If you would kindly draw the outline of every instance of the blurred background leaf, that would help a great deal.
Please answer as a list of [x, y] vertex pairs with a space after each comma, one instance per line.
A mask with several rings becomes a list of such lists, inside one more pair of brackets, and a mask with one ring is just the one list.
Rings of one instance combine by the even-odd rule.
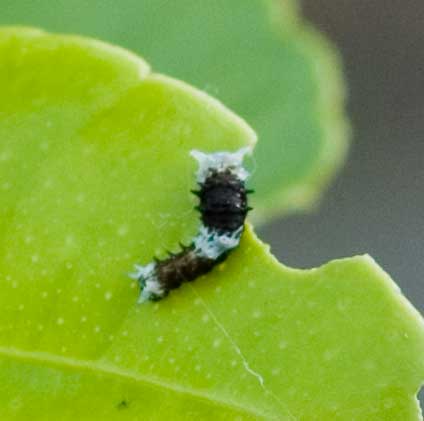
[[52, 2], [48, 0], [7, 2], [0, 0], [1, 10], [0, 23], [36, 25], [52, 31], [84, 34], [124, 46], [140, 54], [150, 62], [154, 69], [186, 81], [212, 94], [248, 121], [258, 134], [259, 142], [255, 150], [254, 174], [250, 185], [257, 191], [253, 198], [254, 216], [258, 222], [283, 211], [311, 208], [345, 156], [347, 128], [343, 113], [344, 92], [338, 56], [328, 42], [300, 19], [295, 0], [218, 0], [206, 2], [195, 0], [135, 0], [107, 1], [63, 0]]

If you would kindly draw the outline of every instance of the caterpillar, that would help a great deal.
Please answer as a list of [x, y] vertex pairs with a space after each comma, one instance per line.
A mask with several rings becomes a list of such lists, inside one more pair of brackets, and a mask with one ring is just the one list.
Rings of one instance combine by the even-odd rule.
[[171, 290], [177, 288], [184, 282], [189, 282], [209, 272], [219, 263], [225, 260], [230, 252], [239, 245], [247, 214], [251, 209], [248, 205], [247, 196], [254, 191], [245, 188], [245, 182], [250, 173], [242, 166], [244, 157], [247, 153], [251, 153], [251, 148], [246, 147], [234, 152], [217, 152], [209, 154], [194, 149], [189, 154], [198, 161], [197, 181], [200, 190], [192, 191], [198, 198], [200, 203], [196, 208], [201, 214], [201, 224], [197, 234], [188, 247], [181, 244], [181, 251], [175, 254], [170, 253], [169, 257], [164, 260], [159, 260], [155, 258], [153, 262], [143, 266], [135, 264], [135, 272], [131, 273], [130, 277], [138, 281], [140, 288], [139, 302], [150, 301], [157, 301], [167, 296]]

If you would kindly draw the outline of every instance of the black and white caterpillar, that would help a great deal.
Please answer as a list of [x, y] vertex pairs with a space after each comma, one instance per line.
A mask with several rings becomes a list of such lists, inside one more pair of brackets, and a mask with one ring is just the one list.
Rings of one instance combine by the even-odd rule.
[[196, 207], [201, 215], [201, 227], [189, 246], [182, 246], [182, 250], [176, 254], [172, 254], [166, 259], [161, 261], [156, 259], [145, 266], [135, 265], [135, 272], [129, 275], [138, 281], [141, 289], [139, 302], [161, 300], [173, 289], [177, 288], [184, 282], [189, 282], [209, 272], [219, 263], [226, 259], [230, 251], [239, 245], [241, 235], [243, 231], [246, 216], [250, 209], [248, 205], [247, 195], [253, 191], [245, 189], [245, 182], [249, 175], [248, 171], [243, 167], [243, 159], [246, 154], [251, 152], [251, 148], [243, 148], [233, 153], [227, 152], [220, 152], [208, 154], [195, 150], [191, 151], [191, 155], [198, 161], [197, 182], [200, 190], [192, 192], [199, 198], [200, 204]]

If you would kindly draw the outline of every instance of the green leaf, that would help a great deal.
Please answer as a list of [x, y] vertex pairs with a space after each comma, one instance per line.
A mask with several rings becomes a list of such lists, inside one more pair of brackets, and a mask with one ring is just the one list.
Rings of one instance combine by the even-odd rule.
[[241, 246], [211, 274], [180, 288], [158, 303], [136, 304], [139, 291], [127, 274], [135, 262], [146, 263], [166, 249], [177, 249], [178, 240], [189, 241], [198, 228], [198, 216], [193, 209], [195, 198], [191, 195], [196, 165], [188, 153], [192, 147], [207, 151], [233, 150], [256, 141], [252, 130], [215, 100], [176, 80], [150, 73], [147, 64], [124, 50], [84, 38], [44, 34], [38, 30], [6, 28], [0, 31], [0, 303], [0, 420], [82, 420], [191, 419], [419, 420], [418, 404], [414, 396], [424, 377], [424, 323], [385, 273], [367, 256], [332, 262], [318, 269], [303, 271], [280, 266], [247, 226]]
[[195, 0], [178, 0], [144, 1], [123, 0], [116, 2], [97, 0], [52, 1], [41, 0], [32, 3], [15, 1], [2, 10], [0, 21], [14, 24], [23, 22], [56, 30], [90, 35], [126, 46], [141, 54], [158, 69], [210, 92], [251, 123], [261, 140], [255, 152], [256, 167], [251, 183], [257, 192], [253, 200], [255, 220], [261, 221], [278, 213], [309, 208], [314, 205], [345, 156], [348, 130], [343, 111], [344, 91], [338, 55], [324, 38], [299, 17], [296, 1], [290, 0], [218, 0], [206, 2]]

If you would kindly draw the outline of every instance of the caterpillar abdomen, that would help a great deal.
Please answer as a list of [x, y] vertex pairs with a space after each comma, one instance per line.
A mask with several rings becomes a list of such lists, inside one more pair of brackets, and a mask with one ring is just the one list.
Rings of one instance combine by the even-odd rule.
[[234, 153], [222, 152], [207, 154], [195, 150], [191, 153], [197, 160], [199, 164], [197, 175], [199, 190], [192, 192], [199, 197], [200, 204], [197, 208], [200, 212], [202, 223], [198, 233], [189, 246], [182, 246], [182, 250], [176, 254], [172, 254], [166, 259], [161, 261], [157, 260], [145, 266], [136, 266], [136, 272], [130, 276], [139, 281], [141, 290], [140, 301], [155, 301], [164, 297], [173, 289], [177, 288], [184, 282], [189, 282], [209, 272], [219, 263], [223, 261], [231, 250], [238, 246], [243, 229], [246, 216], [249, 210], [247, 196], [251, 191], [245, 189], [245, 181], [249, 174], [242, 166], [243, 157], [251, 149], [245, 148]]
[[166, 260], [158, 262], [156, 268], [157, 277], [171, 290], [177, 288], [184, 282], [189, 282], [210, 271], [215, 266], [215, 260], [204, 257], [200, 257], [196, 255], [194, 243], [177, 254], [171, 256]]

